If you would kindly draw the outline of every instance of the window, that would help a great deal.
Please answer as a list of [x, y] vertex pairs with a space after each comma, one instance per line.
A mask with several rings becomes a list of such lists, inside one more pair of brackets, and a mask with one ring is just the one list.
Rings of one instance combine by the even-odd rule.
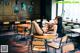
[[65, 0], [63, 1], [59, 1], [58, 4], [58, 16], [63, 16], [63, 18], [65, 21], [68, 17], [69, 21], [73, 20], [75, 22], [77, 19], [79, 22], [80, 17], [79, 13], [80, 15], [80, 0]]

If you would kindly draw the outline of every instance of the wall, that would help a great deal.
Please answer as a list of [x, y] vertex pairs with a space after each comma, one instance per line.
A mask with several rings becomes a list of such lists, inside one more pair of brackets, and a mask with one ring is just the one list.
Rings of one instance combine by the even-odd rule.
[[[3, 1], [0, 0], [0, 20], [3, 21], [10, 21], [21, 20], [23, 19], [20, 19], [25, 17], [25, 19], [29, 18], [30, 17], [29, 13], [29, 9], [27, 9], [29, 7], [30, 5], [30, 1], [28, 0], [18, 0], [17, 4], [16, 4], [16, 0], [7, 0], [9, 1], [6, 5], [5, 2], [2, 0]], [[21, 3], [23, 2], [27, 3], [27, 7], [28, 6], [27, 8], [26, 6], [26, 10], [23, 10], [21, 7]], [[18, 13], [14, 13], [14, 9], [16, 5], [18, 8], [19, 8], [19, 12]], [[7, 1], [6, 0], [6, 2], [7, 2]], [[17, 20], [17, 18], [18, 18], [18, 19]]]

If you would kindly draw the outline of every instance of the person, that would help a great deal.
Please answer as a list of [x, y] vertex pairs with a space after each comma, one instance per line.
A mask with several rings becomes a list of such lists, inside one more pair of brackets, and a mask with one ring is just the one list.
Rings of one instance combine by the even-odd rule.
[[56, 34], [58, 34], [58, 37], [63, 37], [63, 33], [62, 28], [63, 30], [62, 23], [62, 17], [60, 16], [56, 16], [54, 20], [53, 19], [54, 23], [46, 22], [44, 27], [41, 28], [43, 29], [41, 29], [36, 21], [32, 21], [32, 25], [33, 24], [37, 34], [50, 33], [50, 32]]
[[[63, 35], [63, 30], [62, 21], [62, 17], [60, 16], [56, 16], [54, 20], [53, 19], [52, 24], [50, 21], [49, 23], [50, 27], [49, 25], [49, 31], [53, 31], [53, 33], [57, 33], [58, 35], [58, 37], [62, 37]], [[53, 22], [53, 21], [54, 21], [55, 22]]]

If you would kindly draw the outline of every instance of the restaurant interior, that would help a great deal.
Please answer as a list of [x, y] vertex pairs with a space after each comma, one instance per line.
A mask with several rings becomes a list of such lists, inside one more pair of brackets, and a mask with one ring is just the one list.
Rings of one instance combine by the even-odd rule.
[[[0, 0], [0, 52], [3, 53], [80, 53], [80, 20], [79, 22], [80, 16], [80, 0]], [[57, 22], [56, 20], [57, 17]], [[60, 18], [62, 19], [59, 19]]]

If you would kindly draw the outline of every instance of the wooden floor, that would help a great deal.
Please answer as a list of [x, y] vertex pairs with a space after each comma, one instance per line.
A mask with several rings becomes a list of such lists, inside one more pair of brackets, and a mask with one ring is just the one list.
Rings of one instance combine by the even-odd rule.
[[[19, 46], [10, 45], [10, 43], [8, 46], [8, 50], [9, 52], [7, 53], [29, 53], [27, 52], [31, 53], [31, 50], [29, 46], [28, 48], [28, 46], [25, 42], [27, 41], [19, 42], [23, 45]], [[9, 35], [16, 34], [13, 32], [7, 32], [3, 34], [0, 34], [0, 36]], [[76, 50], [75, 48], [75, 51], [71, 51], [67, 53], [80, 53], [80, 50]], [[48, 53], [54, 53], [54, 49], [50, 48], [48, 49], [50, 49]], [[60, 53], [60, 49], [59, 49], [55, 52]], [[34, 51], [33, 53], [40, 53], [35, 51]], [[43, 53], [47, 53], [45, 52], [40, 52]], [[80, 47], [80, 46], [79, 45], [79, 47]], [[69, 49], [70, 49], [70, 48], [69, 47]]]

